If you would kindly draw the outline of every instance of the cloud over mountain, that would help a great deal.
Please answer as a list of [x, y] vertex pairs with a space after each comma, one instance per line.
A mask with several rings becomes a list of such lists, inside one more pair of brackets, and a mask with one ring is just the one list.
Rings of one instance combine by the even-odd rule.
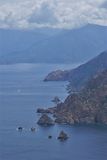
[[69, 29], [81, 26], [89, 23], [103, 25], [107, 25], [107, 0], [1, 0], [0, 3], [0, 28], [18, 28], [23, 29], [30, 28], [43, 27], [62, 28]]

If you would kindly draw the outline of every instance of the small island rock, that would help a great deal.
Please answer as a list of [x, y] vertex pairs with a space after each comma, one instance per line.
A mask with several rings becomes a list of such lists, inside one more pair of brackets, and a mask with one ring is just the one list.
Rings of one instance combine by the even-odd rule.
[[68, 139], [68, 135], [63, 131], [61, 131], [58, 137], [59, 140], [64, 141], [62, 140], [67, 140]]
[[48, 114], [43, 114], [38, 121], [37, 124], [43, 126], [50, 126], [55, 124], [54, 120], [47, 115]]
[[36, 129], [33, 127], [31, 129], [32, 132], [35, 132]]
[[22, 131], [23, 129], [23, 127], [18, 127], [18, 131]]
[[50, 135], [49, 134], [48, 139], [52, 139], [52, 136]]

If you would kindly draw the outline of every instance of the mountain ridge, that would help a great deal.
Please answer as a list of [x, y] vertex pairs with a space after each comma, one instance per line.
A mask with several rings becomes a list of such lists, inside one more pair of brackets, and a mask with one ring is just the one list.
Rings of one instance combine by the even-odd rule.
[[62, 31], [54, 36], [50, 37], [48, 38], [50, 39], [45, 39], [38, 44], [37, 46], [35, 43], [33, 47], [32, 45], [26, 50], [21, 51], [23, 52], [18, 52], [8, 55], [8, 54], [3, 56], [0, 59], [0, 63], [30, 63], [39, 63], [37, 62], [44, 63], [74, 63], [83, 62], [90, 59], [98, 54], [98, 52], [101, 52], [106, 49], [107, 39], [107, 27], [94, 25], [88, 25], [77, 29], [71, 30], [66, 30]]

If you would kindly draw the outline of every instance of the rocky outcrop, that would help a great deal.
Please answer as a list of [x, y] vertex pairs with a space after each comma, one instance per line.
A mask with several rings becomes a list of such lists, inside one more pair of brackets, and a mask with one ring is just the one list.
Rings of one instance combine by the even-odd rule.
[[43, 126], [50, 126], [55, 124], [53, 119], [48, 116], [47, 114], [43, 114], [38, 121], [37, 124]]
[[59, 140], [63, 141], [68, 139], [68, 135], [63, 131], [61, 131], [58, 137]]

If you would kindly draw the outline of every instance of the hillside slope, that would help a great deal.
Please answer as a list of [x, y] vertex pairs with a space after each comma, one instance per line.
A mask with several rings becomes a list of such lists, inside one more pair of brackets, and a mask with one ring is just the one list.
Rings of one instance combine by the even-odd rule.
[[70, 85], [69, 85], [71, 89], [76, 88], [74, 89], [79, 89], [85, 85], [89, 79], [99, 72], [103, 71], [103, 70], [107, 69], [107, 51], [106, 51], [104, 52], [103, 52], [99, 55], [86, 63], [82, 65], [81, 65], [75, 69], [66, 71], [55, 71], [49, 74], [45, 79], [45, 81], [51, 81], [55, 80], [57, 81], [62, 80], [66, 80], [70, 81]]
[[16, 51], [20, 51], [24, 50], [28, 48], [33, 44], [38, 42], [46, 38], [47, 37], [49, 37], [46, 34], [41, 32], [40, 30], [36, 31], [32, 30], [33, 31], [29, 30], [30, 31], [22, 30], [18, 30], [0, 29], [0, 55], [4, 56], [2, 55], [6, 54], [7, 55], [11, 53]]

